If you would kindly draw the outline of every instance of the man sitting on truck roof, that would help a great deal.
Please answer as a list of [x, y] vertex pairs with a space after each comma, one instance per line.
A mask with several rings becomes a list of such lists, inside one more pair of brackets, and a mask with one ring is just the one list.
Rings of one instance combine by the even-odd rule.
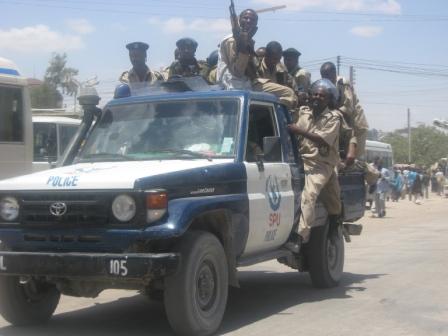
[[297, 123], [288, 125], [289, 131], [299, 137], [299, 150], [303, 159], [305, 174], [305, 183], [301, 199], [301, 215], [299, 225], [298, 236], [292, 237], [292, 243], [286, 245], [294, 252], [298, 252], [301, 244], [308, 242], [311, 229], [315, 221], [315, 207], [318, 196], [328, 212], [330, 224], [334, 226], [338, 222], [341, 212], [340, 189], [335, 168], [340, 161], [339, 152], [339, 138], [341, 131], [350, 130], [346, 124], [340, 112], [335, 109], [338, 95], [336, 87], [327, 79], [320, 79], [311, 85], [311, 107], [301, 106]]
[[[259, 60], [254, 49], [255, 42], [253, 38], [258, 29], [258, 14], [252, 9], [246, 9], [239, 15], [239, 32], [237, 36], [231, 35], [225, 38], [220, 45], [218, 67], [218, 81], [227, 89], [252, 89], [256, 91], [262, 91], [271, 93], [278, 97], [281, 102], [286, 105], [288, 109], [293, 110], [297, 104], [297, 97], [292, 89], [286, 86], [278, 84], [270, 78], [262, 78], [258, 72], [259, 68]], [[281, 60], [282, 51], [280, 51], [280, 58]]]

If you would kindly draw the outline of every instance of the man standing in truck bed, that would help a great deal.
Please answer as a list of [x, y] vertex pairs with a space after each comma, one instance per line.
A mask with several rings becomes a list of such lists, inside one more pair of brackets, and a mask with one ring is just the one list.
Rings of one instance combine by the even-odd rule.
[[340, 188], [335, 168], [339, 161], [339, 138], [341, 131], [349, 130], [340, 112], [334, 109], [337, 101], [337, 89], [328, 79], [322, 79], [315, 82], [311, 87], [311, 97], [312, 107], [305, 106], [301, 107], [297, 123], [288, 126], [290, 132], [299, 136], [299, 149], [303, 159], [305, 174], [305, 183], [301, 199], [301, 215], [297, 239], [293, 239], [293, 244], [287, 244], [293, 251], [298, 252], [301, 243], [308, 242], [311, 229], [315, 220], [315, 207], [318, 196], [328, 212], [330, 223], [333, 227], [337, 222], [341, 213]]
[[163, 76], [158, 72], [150, 70], [146, 64], [147, 58], [147, 52], [149, 45], [143, 42], [133, 42], [126, 45], [126, 47], [129, 51], [129, 56], [132, 66], [132, 68], [128, 71], [123, 72], [119, 78], [120, 82], [128, 84], [139, 83], [152, 83], [158, 80], [163, 80]]

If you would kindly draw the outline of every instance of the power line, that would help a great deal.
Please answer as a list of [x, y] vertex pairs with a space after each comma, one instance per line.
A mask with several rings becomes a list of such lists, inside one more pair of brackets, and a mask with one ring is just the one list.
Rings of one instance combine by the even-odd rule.
[[[352, 13], [330, 12], [300, 12], [300, 17], [295, 19], [287, 18], [264, 18], [265, 21], [297, 23], [306, 22], [337, 22], [341, 23], [348, 22], [409, 22], [413, 23], [418, 22], [448, 22], [448, 16], [425, 15], [390, 15], [370, 13]], [[83, 2], [85, 1], [74, 1], [68, 3], [75, 3], [94, 4], [108, 7], [102, 8], [93, 8], [79, 7], [68, 5], [55, 4], [55, 2], [48, 3], [54, 0], [43, 0], [48, 2], [46, 3], [40, 2], [13, 1], [1, 0], [0, 2], [5, 4], [65, 9], [95, 12], [106, 12], [111, 13], [132, 15], [173, 16], [173, 7], [217, 10], [223, 10], [226, 8], [214, 7], [199, 5], [195, 6], [191, 5], [186, 6], [181, 2], [171, 2], [166, 8], [170, 13], [137, 11], [112, 9], [109, 3], [101, 1]], [[365, 18], [361, 19], [344, 18], [342, 19], [331, 18], [327, 19], [317, 18], [306, 18], [305, 16], [311, 14], [327, 15], [329, 14], [351, 16], [360, 16]], [[195, 18], [220, 19], [229, 18], [225, 9], [226, 15], [218, 16], [195, 15], [182, 13], [182, 17]], [[114, 2], [113, 5], [118, 6], [126, 6], [126, 3], [120, 3]], [[128, 4], [127, 7], [133, 7]], [[174, 4], [177, 6], [172, 6]]]

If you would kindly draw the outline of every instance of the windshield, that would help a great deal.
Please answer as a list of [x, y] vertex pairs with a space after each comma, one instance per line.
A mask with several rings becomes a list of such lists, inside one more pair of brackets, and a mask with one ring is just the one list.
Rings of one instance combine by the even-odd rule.
[[215, 158], [225, 158], [234, 157], [238, 118], [239, 101], [235, 99], [227, 99], [215, 100], [197, 100], [166, 102], [156, 102], [109, 107], [104, 112], [101, 119], [94, 128], [76, 162], [113, 161], [174, 159]]

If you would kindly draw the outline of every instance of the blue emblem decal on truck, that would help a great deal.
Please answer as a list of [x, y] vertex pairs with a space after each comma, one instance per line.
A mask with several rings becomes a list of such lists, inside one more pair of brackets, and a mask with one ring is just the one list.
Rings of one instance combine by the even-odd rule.
[[273, 211], [277, 211], [279, 209], [281, 202], [281, 196], [279, 188], [279, 184], [276, 176], [274, 176], [270, 175], [267, 179], [266, 184], [266, 192], [268, 196], [269, 204], [270, 206]]

